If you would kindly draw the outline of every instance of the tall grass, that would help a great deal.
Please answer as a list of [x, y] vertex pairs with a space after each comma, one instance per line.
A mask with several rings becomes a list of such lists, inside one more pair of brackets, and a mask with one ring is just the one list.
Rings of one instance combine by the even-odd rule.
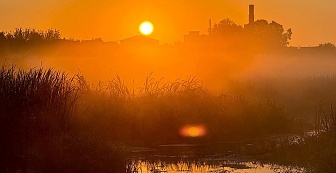
[[332, 104], [331, 105], [329, 111], [325, 112], [321, 107], [320, 110], [317, 114], [316, 123], [316, 129], [317, 135], [310, 138], [302, 147], [304, 151], [310, 154], [309, 160], [307, 161], [312, 168], [316, 172], [335, 172], [336, 156], [336, 149], [335, 151], [336, 145], [336, 112]]
[[267, 158], [279, 162], [293, 164], [299, 164], [306, 167], [307, 171], [314, 172], [324, 172], [329, 173], [335, 172], [336, 156], [336, 150], [335, 152], [336, 144], [336, 123], [335, 119], [336, 115], [335, 110], [331, 104], [329, 111], [326, 111], [320, 106], [316, 112], [315, 124], [314, 122], [315, 129], [312, 136], [307, 136], [296, 145], [291, 145], [280, 148], [274, 153], [273, 153]]
[[[263, 102], [254, 102], [241, 95], [228, 94], [215, 95], [211, 93], [195, 78], [191, 78], [185, 80], [179, 79], [172, 82], [166, 82], [162, 79], [156, 79], [149, 75], [145, 80], [144, 84], [138, 88], [129, 88], [122, 78], [117, 76], [106, 83], [91, 84], [80, 74], [70, 78], [64, 73], [49, 69], [37, 68], [25, 71], [13, 67], [7, 68], [3, 66], [0, 71], [0, 109], [1, 113], [0, 130], [1, 139], [0, 150], [4, 154], [0, 156], [2, 173], [17, 169], [25, 171], [31, 169], [46, 172], [76, 172], [80, 171], [89, 172], [125, 172], [126, 166], [125, 156], [121, 145], [142, 145], [154, 147], [158, 144], [189, 142], [196, 143], [212, 143], [265, 136], [277, 133], [285, 133], [289, 131], [287, 117], [281, 105], [274, 100], [270, 100]], [[186, 125], [201, 125], [205, 127], [207, 132], [204, 137], [196, 138], [189, 138], [180, 135], [179, 130]]]
[[[25, 164], [33, 146], [42, 150], [39, 154], [46, 158], [53, 158], [52, 154], [49, 150], [55, 149], [54, 141], [59, 142], [70, 133], [73, 123], [73, 113], [76, 99], [78, 98], [77, 92], [77, 88], [72, 85], [72, 79], [68, 79], [66, 74], [51, 69], [45, 70], [41, 68], [37, 69], [32, 69], [28, 71], [16, 70], [14, 66], [7, 68], [3, 66], [0, 71], [0, 111], [1, 119], [0, 123], [1, 129], [0, 131], [2, 140], [0, 146], [2, 151], [1, 160], [2, 169], [15, 169], [16, 163], [22, 158], [20, 162], [22, 163], [20, 167], [24, 169], [22, 165]], [[8, 168], [3, 168], [5, 165], [9, 165]], [[11, 161], [13, 163], [6, 163]]]
[[302, 119], [309, 119], [313, 122], [315, 115], [315, 108], [320, 104], [327, 105], [332, 102], [336, 102], [336, 94], [334, 89], [336, 86], [336, 79], [335, 75], [323, 75], [325, 76], [287, 77], [270, 77], [266, 78], [258, 77], [241, 80], [232, 80], [228, 82], [229, 87], [231, 92], [236, 95], [243, 94], [246, 98], [256, 102], [266, 100], [277, 100], [277, 102], [284, 106], [287, 112], [290, 114], [291, 118]]
[[[118, 75], [106, 84], [89, 85], [88, 89], [81, 96], [78, 102], [79, 107], [78, 112], [86, 124], [87, 128], [106, 138], [125, 142], [129, 144], [148, 144], [188, 142], [199, 142], [231, 140], [237, 140], [241, 138], [252, 137], [258, 137], [276, 133], [286, 133], [289, 129], [286, 114], [283, 110], [282, 106], [274, 100], [257, 103], [251, 101], [242, 96], [238, 96], [231, 94], [214, 95], [201, 85], [197, 79], [192, 77], [186, 80], [181, 79], [171, 82], [166, 82], [162, 79], [154, 79], [150, 74], [145, 80], [144, 84], [138, 88], [129, 88]], [[207, 135], [203, 138], [195, 139], [181, 137], [179, 131], [183, 126], [197, 124], [204, 125], [207, 129]], [[87, 84], [84, 78], [81, 78], [80, 84]]]

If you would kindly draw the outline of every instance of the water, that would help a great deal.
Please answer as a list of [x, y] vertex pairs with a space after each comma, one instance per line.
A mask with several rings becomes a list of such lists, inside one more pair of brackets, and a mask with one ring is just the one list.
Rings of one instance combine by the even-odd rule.
[[296, 173], [305, 172], [304, 168], [295, 167], [289, 166], [283, 166], [275, 164], [257, 162], [249, 161], [243, 161], [235, 159], [208, 158], [200, 158], [192, 160], [187, 158], [157, 158], [148, 160], [146, 159], [136, 159], [131, 161], [128, 167], [129, 172], [136, 173], [275, 173], [289, 173], [294, 172]]

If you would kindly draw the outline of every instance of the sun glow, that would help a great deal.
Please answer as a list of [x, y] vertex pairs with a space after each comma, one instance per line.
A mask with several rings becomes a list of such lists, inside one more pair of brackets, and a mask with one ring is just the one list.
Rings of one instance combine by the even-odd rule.
[[139, 31], [144, 35], [149, 35], [153, 32], [154, 28], [152, 23], [148, 21], [145, 21], [141, 23], [139, 27]]

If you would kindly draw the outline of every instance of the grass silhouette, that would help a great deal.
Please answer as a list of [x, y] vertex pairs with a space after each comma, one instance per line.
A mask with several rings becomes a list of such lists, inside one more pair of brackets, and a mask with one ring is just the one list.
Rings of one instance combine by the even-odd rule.
[[[200, 84], [199, 80], [191, 77], [185, 80], [179, 79], [172, 82], [166, 82], [162, 79], [154, 79], [150, 73], [140, 88], [129, 88], [120, 76], [116, 76], [106, 83], [101, 82], [95, 85], [88, 82], [83, 75], [78, 74], [70, 78], [64, 73], [52, 69], [34, 68], [26, 71], [12, 67], [3, 66], [0, 71], [0, 132], [1, 140], [0, 149], [3, 154], [0, 157], [0, 168], [2, 172], [7, 172], [19, 170], [26, 171], [35, 170], [45, 172], [126, 172], [128, 146], [136, 146], [155, 147], [161, 144], [187, 143], [202, 144], [216, 144], [227, 141], [242, 141], [255, 138], [265, 137], [275, 134], [284, 134], [292, 132], [294, 122], [289, 119], [282, 105], [274, 99], [266, 99], [260, 103], [241, 95], [230, 93], [217, 95], [210, 92]], [[321, 135], [316, 139], [307, 139], [305, 143], [300, 144], [298, 152], [306, 149], [310, 152], [326, 151], [317, 147], [321, 145], [328, 149], [335, 145], [329, 140], [335, 138], [335, 116], [333, 108], [331, 113], [320, 117], [316, 123]], [[201, 125], [205, 127], [207, 132], [205, 136], [196, 138], [180, 136], [179, 130], [187, 125]], [[322, 153], [313, 158], [309, 163], [324, 158], [328, 155]], [[317, 165], [323, 162], [314, 162], [316, 170], [324, 170]], [[286, 151], [292, 151], [291, 146]]]

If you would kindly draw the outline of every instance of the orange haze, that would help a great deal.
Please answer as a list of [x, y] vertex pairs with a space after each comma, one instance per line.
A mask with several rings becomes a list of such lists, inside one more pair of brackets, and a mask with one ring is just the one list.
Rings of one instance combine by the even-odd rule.
[[105, 41], [117, 41], [138, 34], [138, 26], [142, 21], [147, 20], [151, 21], [156, 28], [151, 37], [160, 40], [164, 43], [171, 43], [183, 41], [183, 35], [192, 30], [198, 30], [207, 35], [208, 23], [208, 19], [212, 19], [214, 24], [225, 18], [229, 18], [236, 22], [240, 25], [244, 25], [248, 20], [248, 5], [253, 3], [256, 7], [255, 18], [260, 19], [274, 20], [281, 24], [286, 28], [292, 28], [293, 32], [293, 37], [290, 44], [296, 46], [303, 46], [316, 45], [320, 43], [329, 42], [336, 43], [336, 30], [331, 26], [336, 23], [336, 14], [333, 9], [336, 5], [336, 1], [332, 0], [302, 0], [280, 1], [258, 0], [242, 0], [238, 1], [226, 0], [196, 0], [192, 1], [188, 0], [171, 1], [149, 0], [136, 1], [124, 0], [116, 0], [112, 1], [104, 0], [60, 0], [56, 1], [52, 0], [12, 0], [10, 1], [0, 0], [0, 30], [5, 31], [11, 31], [18, 27], [29, 27], [43, 30], [49, 28], [55, 28], [60, 30], [64, 37], [68, 38], [83, 39], [101, 38]]

